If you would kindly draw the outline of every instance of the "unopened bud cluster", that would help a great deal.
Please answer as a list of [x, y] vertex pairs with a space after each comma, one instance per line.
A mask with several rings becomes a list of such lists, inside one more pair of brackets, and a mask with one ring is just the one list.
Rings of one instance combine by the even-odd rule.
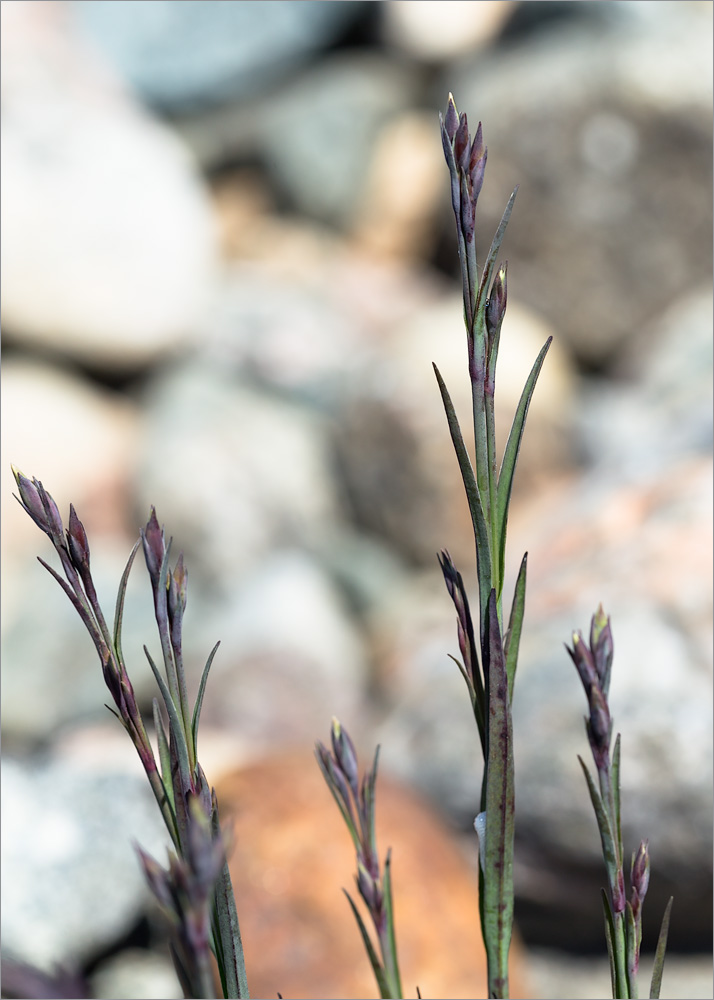
[[575, 665], [583, 685], [588, 702], [589, 718], [586, 722], [587, 734], [598, 770], [609, 760], [609, 755], [612, 725], [608, 701], [610, 679], [613, 654], [613, 645], [610, 621], [600, 606], [592, 619], [590, 633], [590, 645], [586, 644], [581, 632], [573, 633], [573, 649], [566, 647]]

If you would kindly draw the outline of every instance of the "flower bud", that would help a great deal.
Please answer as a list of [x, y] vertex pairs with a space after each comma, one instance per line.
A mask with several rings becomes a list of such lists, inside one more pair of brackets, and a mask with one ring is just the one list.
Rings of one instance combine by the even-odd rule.
[[591, 621], [590, 644], [595, 667], [603, 693], [607, 696], [609, 689], [611, 670], [614, 650], [610, 619], [604, 612], [601, 604]]
[[49, 533], [47, 524], [45, 511], [39, 494], [38, 485], [35, 480], [30, 480], [19, 471], [16, 467], [12, 466], [12, 470], [19, 492], [19, 501], [27, 513], [41, 530]]
[[456, 166], [465, 172], [468, 170], [469, 138], [467, 117], [465, 113], [461, 113], [459, 121], [459, 125], [454, 136], [453, 147]]
[[358, 794], [358, 769], [356, 752], [350, 736], [341, 726], [338, 720], [333, 717], [331, 734], [333, 751], [337, 764], [352, 790], [356, 798]]
[[452, 144], [459, 124], [459, 117], [452, 94], [450, 92], [449, 96], [446, 113], [444, 121], [444, 127], [449, 140]]
[[358, 868], [357, 883], [359, 891], [371, 914], [376, 910], [377, 897], [376, 892], [377, 886], [372, 876], [362, 862], [358, 857]]
[[[630, 882], [634, 893], [636, 893], [640, 904], [644, 898], [648, 889], [650, 873], [650, 864], [648, 848], [648, 840], [644, 840], [640, 844], [636, 852], [633, 853]], [[634, 902], [633, 909], [635, 909]]]
[[573, 649], [565, 646], [576, 667], [587, 696], [589, 701], [590, 695], [590, 691], [593, 686], [598, 684], [598, 677], [591, 652], [586, 645], [582, 636], [582, 632], [577, 632], [572, 635]]
[[472, 144], [469, 159], [468, 170], [468, 174], [471, 187], [471, 194], [474, 204], [476, 203], [483, 183], [484, 176], [487, 157], [487, 149], [483, 146], [482, 125], [480, 121]]
[[471, 198], [464, 174], [461, 171], [460, 204], [460, 209], [461, 229], [464, 239], [467, 244], [473, 244], [475, 228], [475, 203]]
[[158, 523], [155, 509], [152, 505], [150, 518], [141, 534], [142, 542], [148, 571], [154, 588], [158, 585], [161, 568], [165, 552], [164, 534]]
[[168, 573], [168, 589], [167, 602], [172, 638], [176, 646], [180, 643], [181, 627], [182, 620], [186, 605], [187, 583], [187, 571], [184, 565], [182, 552], [177, 561], [174, 571]]
[[76, 514], [74, 507], [70, 505], [69, 525], [66, 534], [69, 554], [73, 564], [83, 577], [89, 572], [89, 562], [90, 550], [85, 528]]
[[20, 495], [20, 503], [35, 523], [49, 536], [56, 548], [64, 548], [64, 529], [61, 517], [55, 501], [44, 488], [41, 482], [34, 478], [30, 480], [13, 466], [12, 470]]
[[499, 269], [492, 286], [486, 310], [486, 325], [489, 338], [493, 338], [500, 329], [506, 309], [507, 301], [507, 261]]

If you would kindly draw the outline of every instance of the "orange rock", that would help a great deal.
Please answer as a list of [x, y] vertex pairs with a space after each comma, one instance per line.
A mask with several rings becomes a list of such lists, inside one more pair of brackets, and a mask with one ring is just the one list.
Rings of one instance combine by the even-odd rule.
[[[355, 921], [341, 888], [346, 888], [357, 902], [355, 856], [350, 837], [314, 759], [301, 752], [260, 762], [222, 777], [217, 784], [222, 820], [234, 820], [235, 844], [230, 863], [241, 927], [250, 992], [253, 997], [317, 998], [367, 998], [379, 994]], [[477, 875], [443, 824], [414, 793], [380, 775], [377, 788], [377, 838], [381, 858], [391, 846], [398, 951], [405, 996], [415, 998], [417, 985], [425, 998], [486, 998], [486, 961], [479, 927]], [[514, 945], [511, 966], [511, 997], [525, 997], [522, 952]]]

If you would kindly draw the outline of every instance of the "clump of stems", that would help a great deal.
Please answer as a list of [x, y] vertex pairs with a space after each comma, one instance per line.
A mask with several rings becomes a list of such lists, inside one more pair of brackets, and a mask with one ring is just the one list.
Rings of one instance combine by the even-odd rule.
[[489, 997], [508, 997], [508, 960], [513, 918], [514, 770], [511, 706], [525, 602], [527, 554], [522, 557], [508, 623], [504, 628], [502, 602], [507, 524], [514, 474], [529, 405], [551, 338], [546, 342], [535, 361], [520, 398], [499, 469], [495, 441], [495, 377], [500, 335], [507, 304], [507, 261], [495, 268], [517, 189], [511, 195], [481, 271], [477, 265], [475, 211], [483, 182], [487, 156], [480, 122], [474, 137], [470, 136], [466, 114], [459, 114], [450, 94], [445, 117], [440, 117], [443, 148], [451, 180], [451, 198], [456, 224], [472, 396], [475, 452], [472, 464], [448, 390], [435, 364], [435, 371], [470, 510], [475, 537], [479, 599], [478, 628], [474, 628], [464, 582], [447, 551], [439, 559], [447, 588], [456, 608], [459, 644], [463, 662], [456, 661], [466, 682], [478, 730], [484, 761], [480, 808], [475, 824], [479, 839], [480, 858], [479, 877], [481, 926], [487, 957]]
[[387, 852], [382, 874], [376, 842], [375, 825], [375, 796], [379, 748], [377, 747], [372, 768], [359, 780], [357, 755], [350, 736], [337, 719], [333, 719], [331, 733], [332, 754], [320, 740], [316, 745], [316, 757], [327, 784], [340, 810], [355, 847], [357, 863], [356, 883], [360, 895], [366, 906], [377, 936], [379, 951], [378, 955], [359, 910], [348, 892], [344, 890], [358, 925], [382, 998], [402, 998], [402, 990], [396, 945], [391, 876], [391, 851]]
[[[98, 651], [105, 682], [117, 710], [112, 709], [134, 744], [173, 843], [167, 870], [139, 849], [139, 857], [149, 885], [169, 921], [172, 955], [185, 997], [206, 998], [215, 996], [211, 951], [215, 954], [224, 998], [249, 997], [239, 927], [216, 798], [197, 759], [197, 732], [208, 673], [218, 646], [213, 649], [204, 668], [193, 710], [189, 703], [182, 652], [182, 626], [187, 594], [187, 574], [182, 555], [170, 567], [170, 548], [153, 510], [131, 553], [120, 582], [113, 625], [110, 629], [100, 606], [91, 573], [89, 545], [85, 528], [71, 505], [66, 532], [55, 501], [38, 480], [31, 480], [13, 468], [21, 505], [39, 528], [47, 534], [59, 558], [64, 577], [42, 560], [38, 560], [58, 582], [80, 616]], [[165, 717], [156, 698], [153, 702], [153, 719], [158, 746], [158, 764], [128, 675], [121, 644], [123, 610], [129, 573], [141, 545], [149, 574], [164, 666], [163, 676], [144, 646], [145, 653], [161, 693]]]
[[[609, 690], [614, 647], [610, 620], [600, 606], [591, 621], [589, 645], [580, 632], [573, 633], [573, 646], [567, 650], [576, 667], [588, 701], [589, 717], [584, 721], [597, 775], [597, 784], [581, 757], [577, 757], [584, 773], [598, 825], [607, 876], [607, 891], [602, 891], [607, 945], [610, 963], [613, 998], [635, 998], [639, 997], [637, 980], [642, 934], [642, 907], [649, 883], [650, 863], [648, 841], [643, 839], [632, 856], [629, 875], [630, 895], [626, 895], [623, 845], [621, 830], [620, 775], [621, 738], [619, 733], [611, 756], [612, 721], [609, 706]], [[670, 897], [662, 920], [649, 997], [659, 997], [672, 901]]]

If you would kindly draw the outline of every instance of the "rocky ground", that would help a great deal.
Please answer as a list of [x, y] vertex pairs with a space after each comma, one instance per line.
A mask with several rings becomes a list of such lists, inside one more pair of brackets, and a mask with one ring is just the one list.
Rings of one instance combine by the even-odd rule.
[[[469, 401], [455, 242], [437, 116], [451, 90], [473, 125], [482, 119], [489, 157], [476, 234], [482, 256], [513, 186], [521, 184], [507, 240], [509, 299], [499, 358], [497, 413], [501, 447], [531, 363], [549, 334], [555, 337], [529, 412], [509, 524], [508, 591], [524, 551], [529, 552], [529, 589], [516, 695], [518, 973], [525, 996], [607, 996], [607, 971], [587, 955], [602, 951], [599, 844], [576, 754], [586, 752], [583, 691], [562, 646], [602, 603], [611, 615], [616, 647], [611, 705], [623, 742], [623, 820], [626, 845], [648, 836], [654, 869], [645, 914], [645, 950], [651, 950], [665, 899], [676, 896], [663, 996], [712, 997], [712, 574], [711, 3], [180, 3], [103, 4], [35, 1], [2, 4], [2, 234], [3, 238], [2, 507], [3, 944], [5, 952], [46, 967], [58, 961], [90, 978], [95, 997], [179, 996], [130, 845], [134, 838], [161, 856], [162, 833], [123, 732], [107, 715], [100, 670], [72, 608], [33, 556], [49, 557], [45, 541], [14, 501], [10, 462], [42, 480], [65, 512], [72, 501], [89, 532], [96, 583], [109, 612], [126, 558], [152, 503], [190, 568], [185, 650], [195, 684], [210, 648], [221, 639], [204, 706], [202, 755], [209, 778], [249, 782], [282, 753], [299, 759], [339, 716], [367, 757], [376, 741], [395, 796], [417, 796], [425, 823], [395, 815], [385, 837], [402, 842], [417, 871], [434, 850], [424, 831], [433, 820], [454, 893], [475, 875], [475, 847], [468, 837], [480, 780], [475, 730], [462, 680], [447, 654], [457, 652], [454, 619], [435, 558], [447, 547], [471, 588], [475, 582], [470, 522], [431, 367], [436, 361], [467, 427]], [[141, 651], [153, 634], [146, 584], [138, 562], [127, 596], [124, 647], [140, 703], [150, 716], [154, 685]], [[265, 838], [288, 836], [311, 850], [325, 825], [300, 768], [292, 784], [306, 809], [283, 815]], [[260, 884], [294, 910], [293, 936], [305, 919], [276, 873]], [[352, 877], [336, 858], [325, 874], [337, 896]], [[473, 997], [472, 968], [449, 994]], [[405, 935], [416, 934], [417, 913], [404, 904]]]

